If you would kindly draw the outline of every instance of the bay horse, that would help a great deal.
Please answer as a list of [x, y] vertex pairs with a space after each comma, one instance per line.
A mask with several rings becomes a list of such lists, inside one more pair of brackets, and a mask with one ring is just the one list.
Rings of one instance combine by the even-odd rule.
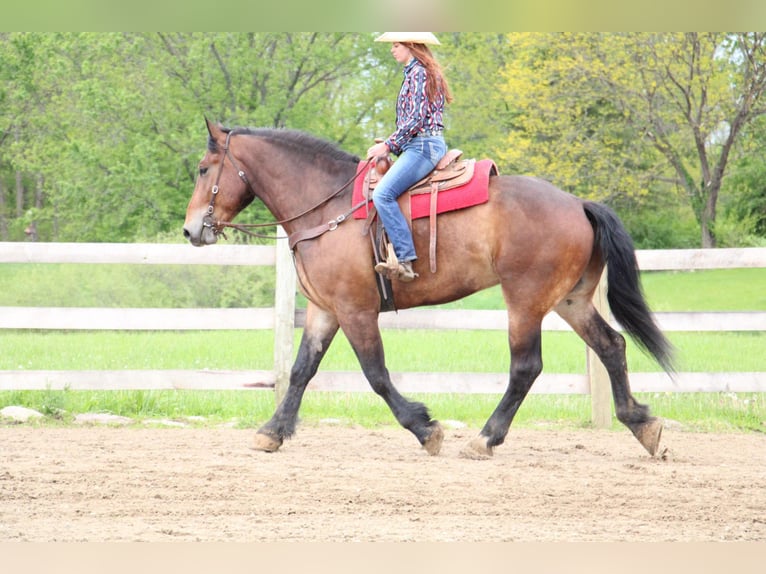
[[[499, 283], [507, 307], [510, 374], [507, 389], [479, 434], [464, 447], [462, 455], [477, 458], [492, 456], [494, 448], [504, 442], [514, 416], [541, 370], [541, 322], [551, 310], [559, 314], [600, 358], [610, 377], [616, 415], [652, 456], [657, 452], [663, 424], [630, 394], [624, 338], [601, 317], [591, 302], [603, 270], [607, 266], [608, 301], [613, 315], [627, 333], [669, 373], [673, 373], [672, 346], [656, 325], [642, 293], [633, 242], [617, 215], [605, 205], [579, 198], [535, 177], [494, 175], [489, 180], [489, 201], [474, 207], [439, 215], [438, 273], [430, 273], [426, 256], [413, 265], [420, 278], [410, 283], [391, 281], [397, 309], [450, 302]], [[285, 396], [270, 419], [255, 434], [254, 449], [273, 453], [295, 432], [297, 415], [305, 390], [339, 328], [345, 334], [372, 389], [387, 403], [399, 424], [412, 432], [429, 455], [439, 454], [444, 431], [422, 403], [407, 400], [393, 385], [386, 365], [378, 318], [382, 303], [376, 280], [372, 242], [364, 236], [364, 220], [350, 217], [353, 181], [358, 174], [359, 158], [322, 139], [298, 131], [283, 129], [226, 128], [207, 119], [208, 139], [184, 223], [183, 234], [194, 246], [210, 245], [257, 196], [286, 231], [291, 242], [300, 289], [308, 299], [305, 326]], [[417, 253], [427, 253], [429, 242], [428, 218], [411, 222]]]

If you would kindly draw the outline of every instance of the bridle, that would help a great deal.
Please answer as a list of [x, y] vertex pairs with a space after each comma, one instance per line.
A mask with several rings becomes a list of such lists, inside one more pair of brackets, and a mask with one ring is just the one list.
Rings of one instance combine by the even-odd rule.
[[[229, 149], [230, 138], [237, 133], [233, 130], [227, 133], [223, 151], [224, 155], [219, 167], [215, 182], [211, 190], [211, 195], [206, 214], [203, 218], [203, 227], [210, 228], [215, 235], [222, 235], [226, 237], [221, 228], [231, 228], [251, 236], [269, 239], [280, 239], [284, 237], [259, 234], [250, 229], [273, 227], [294, 221], [314, 211], [340, 194], [362, 174], [366, 172], [368, 166], [373, 162], [374, 158], [370, 159], [345, 183], [337, 190], [311, 207], [298, 214], [282, 220], [265, 223], [239, 224], [214, 219], [215, 201], [219, 191], [219, 184], [223, 171], [225, 161], [227, 157], [240, 177], [254, 197], [258, 197], [245, 172], [239, 166]], [[333, 231], [354, 212], [365, 205], [368, 201], [364, 200], [345, 213], [338, 215], [335, 219], [314, 228], [289, 236], [291, 249], [299, 241], [315, 237], [327, 231]]]
[[215, 201], [219, 191], [219, 185], [223, 170], [225, 159], [228, 157], [233, 166], [237, 171], [238, 175], [243, 181], [253, 195], [256, 195], [245, 173], [238, 165], [229, 150], [230, 137], [234, 134], [230, 130], [227, 134], [224, 146], [224, 155], [219, 167], [215, 182], [211, 190], [211, 196], [206, 214], [203, 218], [203, 227], [210, 228], [215, 235], [221, 234], [226, 238], [220, 228], [226, 226], [226, 222], [217, 221], [213, 219], [213, 215], [215, 208]]

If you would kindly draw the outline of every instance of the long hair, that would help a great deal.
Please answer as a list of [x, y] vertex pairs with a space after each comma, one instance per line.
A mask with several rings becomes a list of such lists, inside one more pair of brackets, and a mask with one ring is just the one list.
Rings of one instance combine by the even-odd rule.
[[427, 45], [419, 43], [404, 43], [411, 52], [413, 56], [421, 62], [427, 71], [426, 86], [426, 94], [429, 101], [434, 102], [438, 96], [439, 92], [443, 93], [446, 103], [451, 103], [453, 100], [448, 84], [443, 72], [442, 68]]

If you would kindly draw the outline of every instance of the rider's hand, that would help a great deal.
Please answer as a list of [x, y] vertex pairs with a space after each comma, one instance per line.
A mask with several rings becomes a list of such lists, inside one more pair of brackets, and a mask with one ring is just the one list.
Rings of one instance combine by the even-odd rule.
[[382, 143], [377, 143], [368, 149], [367, 154], [367, 159], [373, 159], [379, 157], [387, 157], [390, 152], [390, 148], [388, 146], [385, 142], [380, 142]]

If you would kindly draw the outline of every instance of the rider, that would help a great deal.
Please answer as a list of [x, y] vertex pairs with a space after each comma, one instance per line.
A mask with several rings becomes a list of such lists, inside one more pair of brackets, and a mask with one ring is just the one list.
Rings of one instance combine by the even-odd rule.
[[404, 68], [404, 77], [396, 105], [396, 129], [387, 139], [370, 147], [366, 158], [387, 157], [390, 152], [399, 157], [381, 179], [373, 193], [372, 199], [394, 249], [396, 257], [374, 267], [377, 272], [404, 282], [412, 281], [419, 275], [413, 271], [412, 262], [417, 259], [411, 231], [398, 205], [397, 198], [411, 186], [426, 176], [446, 153], [447, 149], [443, 135], [443, 115], [445, 103], [452, 102], [452, 96], [441, 68], [428, 46], [441, 44], [431, 32], [386, 32], [374, 41], [392, 43], [391, 54]]

